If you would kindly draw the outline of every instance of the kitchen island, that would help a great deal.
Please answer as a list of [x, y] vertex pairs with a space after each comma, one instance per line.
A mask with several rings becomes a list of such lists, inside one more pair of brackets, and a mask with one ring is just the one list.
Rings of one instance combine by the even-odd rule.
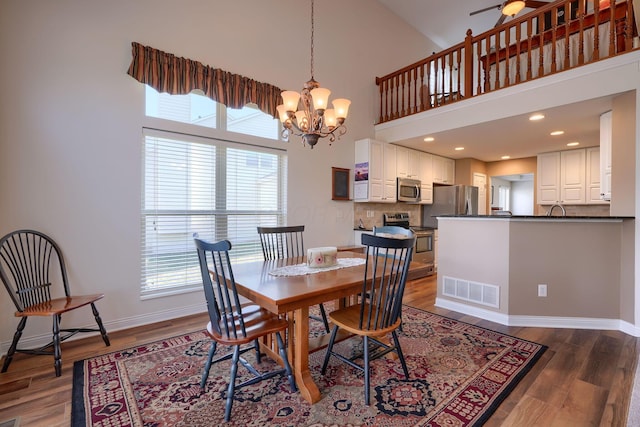
[[440, 216], [438, 220], [439, 235], [438, 258], [438, 285], [436, 305], [508, 325], [631, 330], [634, 322], [634, 251], [635, 219], [627, 217], [558, 217], [536, 216]]

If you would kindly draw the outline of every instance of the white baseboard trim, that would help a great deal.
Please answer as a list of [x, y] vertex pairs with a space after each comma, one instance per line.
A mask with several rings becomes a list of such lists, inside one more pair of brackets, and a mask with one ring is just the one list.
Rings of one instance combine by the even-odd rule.
[[436, 297], [435, 306], [469, 315], [501, 324], [508, 325], [509, 319], [507, 315], [493, 311], [456, 302], [446, 299]]
[[640, 327], [634, 325], [619, 319], [588, 318], [570, 317], [531, 316], [507, 315], [476, 307], [474, 307], [440, 298], [436, 298], [435, 306], [491, 321], [508, 326], [536, 327], [553, 328], [588, 329], [611, 330], [618, 330], [635, 337], [640, 337]]
[[628, 322], [620, 320], [620, 328], [619, 330], [625, 333], [635, 337], [640, 337], [640, 327], [632, 324]]
[[[109, 321], [105, 321], [103, 316], [103, 323], [108, 333], [130, 328], [164, 321], [177, 318], [205, 312], [206, 310], [206, 304], [202, 303], [183, 307], [175, 308], [158, 312], [150, 313]], [[51, 342], [51, 333], [29, 336], [23, 335], [19, 342], [18, 348], [38, 348]], [[12, 341], [0, 342], [0, 355], [6, 355]], [[78, 334], [68, 339], [68, 341], [84, 338], [94, 335], [98, 335], [97, 331], [96, 333], [86, 333]], [[95, 322], [82, 326], [90, 328], [96, 327]], [[62, 327], [68, 327], [63, 324]], [[14, 337], [12, 333], [11, 339]]]

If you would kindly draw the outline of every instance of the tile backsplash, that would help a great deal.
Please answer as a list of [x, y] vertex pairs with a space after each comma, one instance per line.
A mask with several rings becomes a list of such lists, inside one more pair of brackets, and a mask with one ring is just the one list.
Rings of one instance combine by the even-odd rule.
[[[564, 205], [566, 213], [566, 216], [590, 216], [605, 217], [610, 216], [610, 205], [608, 204], [596, 205]], [[551, 206], [543, 205], [536, 205], [535, 215], [546, 215]], [[553, 213], [556, 216], [561, 214], [561, 210], [556, 208]]]
[[404, 203], [354, 203], [354, 228], [358, 228], [360, 218], [366, 229], [371, 229], [375, 226], [383, 226], [383, 213], [409, 212], [410, 225], [420, 226], [421, 218], [421, 205]]

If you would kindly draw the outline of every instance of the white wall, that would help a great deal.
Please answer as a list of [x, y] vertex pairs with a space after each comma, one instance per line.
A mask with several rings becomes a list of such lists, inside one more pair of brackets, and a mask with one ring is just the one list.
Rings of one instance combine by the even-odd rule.
[[[19, 228], [35, 228], [53, 236], [61, 245], [66, 255], [73, 288], [80, 293], [105, 292], [106, 298], [98, 304], [107, 327], [112, 330], [204, 309], [201, 293], [141, 301], [138, 290], [140, 279], [140, 237], [141, 129], [143, 125], [143, 85], [126, 75], [134, 41], [287, 89], [299, 90], [310, 77], [309, 63], [310, 3], [299, 0], [252, 0], [234, 1], [196, 0], [123, 0], [101, 1], [71, 0], [3, 1], [0, 16], [0, 50], [3, 58], [0, 74], [1, 111], [0, 116], [0, 235]], [[346, 244], [352, 239], [353, 203], [330, 201], [331, 166], [353, 168], [353, 140], [373, 136], [377, 110], [376, 78], [424, 57], [436, 47], [377, 3], [369, 0], [323, 0], [315, 5], [315, 78], [336, 96], [352, 99], [347, 135], [330, 147], [323, 142], [312, 151], [295, 141], [285, 145], [289, 152], [289, 224], [305, 223], [307, 245]], [[0, 298], [0, 343], [4, 352], [17, 324], [8, 297]], [[27, 339], [50, 334], [50, 321], [30, 321], [25, 333]], [[90, 315], [72, 315], [71, 321], [88, 322]]]
[[512, 181], [511, 192], [512, 211], [513, 215], [533, 215], [534, 185], [533, 180], [529, 181]]
[[505, 206], [500, 203], [500, 199], [499, 195], [501, 186], [503, 188], [508, 188], [511, 192], [511, 182], [497, 177], [490, 177], [490, 185], [491, 187], [489, 191], [494, 193], [489, 195], [491, 203], [491, 207], [496, 207], [501, 209], [499, 210], [509, 210], [511, 206]]

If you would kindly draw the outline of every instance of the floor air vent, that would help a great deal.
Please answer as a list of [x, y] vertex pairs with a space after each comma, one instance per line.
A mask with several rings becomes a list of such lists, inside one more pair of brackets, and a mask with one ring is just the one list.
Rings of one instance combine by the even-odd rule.
[[443, 281], [443, 295], [471, 302], [496, 308], [499, 308], [499, 286], [475, 282], [444, 276]]

